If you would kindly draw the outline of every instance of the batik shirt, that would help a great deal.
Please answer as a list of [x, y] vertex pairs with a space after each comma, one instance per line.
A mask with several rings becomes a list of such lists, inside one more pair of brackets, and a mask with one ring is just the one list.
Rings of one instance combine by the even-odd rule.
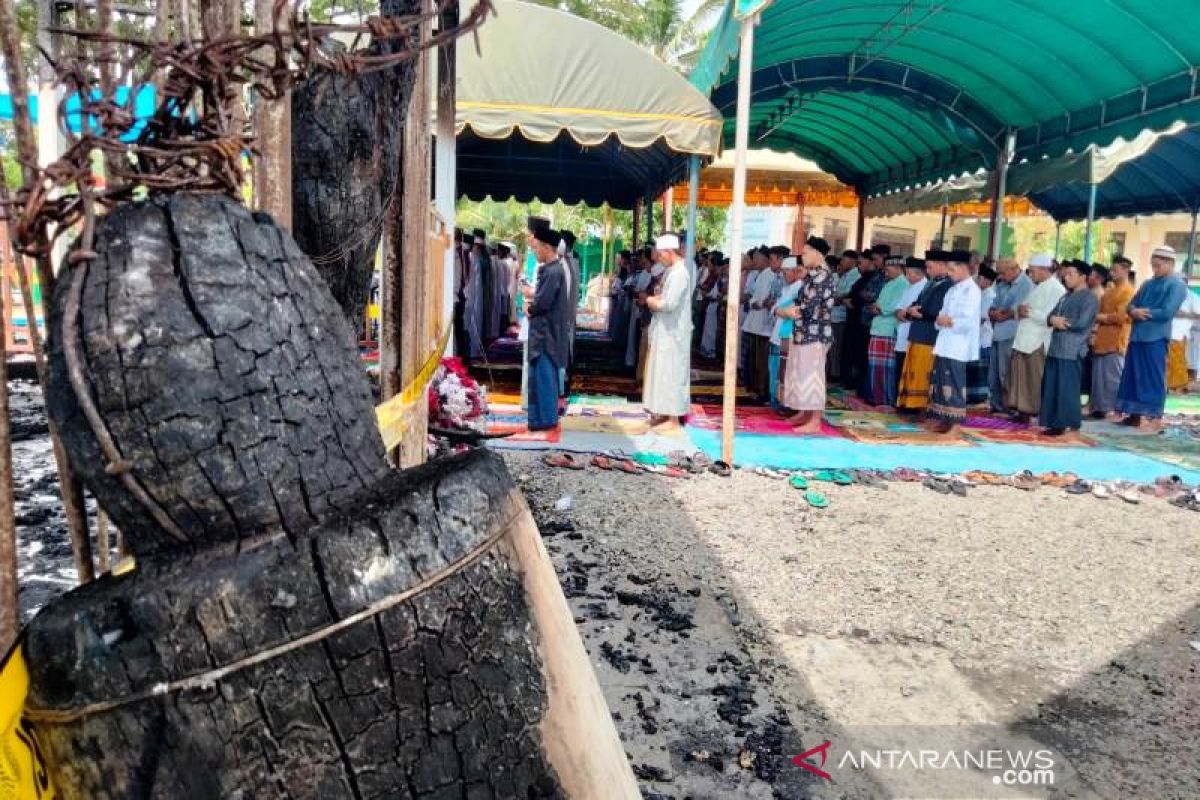
[[819, 344], [830, 344], [833, 338], [832, 325], [832, 311], [834, 304], [835, 281], [832, 272], [826, 268], [822, 268], [809, 274], [803, 281], [802, 287], [796, 299], [796, 304], [800, 310], [800, 317], [796, 322], [793, 332], [793, 342], [798, 345]]

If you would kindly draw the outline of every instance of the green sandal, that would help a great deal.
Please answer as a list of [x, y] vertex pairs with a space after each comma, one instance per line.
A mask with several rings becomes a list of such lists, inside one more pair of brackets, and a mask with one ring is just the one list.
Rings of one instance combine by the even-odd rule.
[[797, 473], [790, 476], [789, 482], [792, 487], [798, 490], [805, 490], [809, 488], [808, 480], [802, 475]]
[[804, 498], [812, 508], [821, 509], [828, 507], [829, 503], [829, 499], [824, 495], [814, 490], [810, 489], [805, 491]]
[[836, 470], [820, 470], [813, 475], [814, 479], [819, 481], [830, 482], [844, 486], [850, 485], [854, 482], [850, 475], [842, 471]]

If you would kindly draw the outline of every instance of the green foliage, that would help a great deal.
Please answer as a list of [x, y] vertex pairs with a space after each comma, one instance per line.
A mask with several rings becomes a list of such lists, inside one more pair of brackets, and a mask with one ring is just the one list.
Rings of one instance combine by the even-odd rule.
[[[1059, 260], [1084, 258], [1084, 247], [1086, 224], [1081, 221], [1073, 221], [1062, 224], [1058, 255]], [[1091, 262], [1109, 263], [1115, 251], [1115, 245], [1111, 242], [1105, 241], [1100, 224], [1093, 224], [1091, 239], [1092, 243]], [[1051, 250], [1054, 245], [1051, 240]]]
[[[529, 214], [550, 218], [553, 228], [571, 230], [581, 239], [593, 235], [599, 237], [604, 235], [605, 209], [583, 205], [568, 206], [560, 201], [550, 204], [536, 201], [526, 204], [511, 198], [502, 202], [488, 198], [478, 202], [460, 198], [457, 207], [457, 226], [466, 231], [481, 227], [492, 241], [503, 240], [512, 242], [522, 249], [527, 245], [526, 219]], [[613, 228], [610, 235], [629, 242], [632, 232], [632, 213], [627, 211], [611, 210]]]
[[[697, 211], [696, 240], [698, 249], [704, 247], [711, 249], [719, 247], [723, 239], [728, 215], [728, 207], [699, 207]], [[686, 229], [687, 206], [682, 204], [676, 204], [672, 210], [672, 230], [681, 231]]]

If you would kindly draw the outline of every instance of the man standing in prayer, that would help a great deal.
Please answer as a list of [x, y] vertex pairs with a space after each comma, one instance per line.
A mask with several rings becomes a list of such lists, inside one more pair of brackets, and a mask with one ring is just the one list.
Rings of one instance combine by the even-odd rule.
[[1131, 319], [1128, 314], [1128, 307], [1134, 296], [1135, 291], [1131, 278], [1132, 262], [1123, 256], [1113, 260], [1110, 270], [1110, 283], [1100, 300], [1092, 349], [1092, 370], [1090, 390], [1090, 418], [1103, 419], [1115, 412], [1118, 387], [1120, 383], [1131, 331]]
[[690, 412], [690, 361], [692, 318], [689, 300], [691, 293], [691, 277], [683, 256], [679, 236], [668, 233], [658, 237], [655, 243], [655, 260], [664, 267], [659, 293], [652, 295], [640, 295], [639, 299], [651, 313], [652, 318], [648, 332], [649, 345], [643, 393], [643, 404], [651, 415], [651, 431], [668, 434], [677, 433], [681, 428], [680, 420]]
[[835, 295], [835, 305], [832, 312], [833, 340], [829, 351], [828, 368], [828, 377], [835, 381], [840, 381], [841, 375], [842, 348], [847, 317], [847, 309], [844, 302], [861, 274], [858, 268], [859, 254], [856, 250], [845, 250], [842, 254], [836, 276]]
[[463, 238], [470, 248], [468, 278], [465, 291], [464, 310], [464, 321], [469, 347], [468, 351], [471, 359], [481, 359], [485, 353], [484, 326], [485, 302], [485, 278], [490, 263], [486, 248], [484, 233], [481, 229], [476, 229], [471, 236]]
[[512, 310], [513, 297], [511, 293], [511, 288], [515, 267], [508, 244], [500, 243], [496, 245], [497, 259], [498, 286], [500, 287], [500, 310], [498, 315], [500, 322], [500, 335], [506, 335], [514, 317]]
[[789, 310], [794, 321], [792, 342], [787, 360], [783, 405], [797, 412], [788, 421], [799, 434], [820, 434], [826, 399], [826, 356], [832, 340], [831, 314], [834, 304], [835, 276], [823, 261], [829, 250], [829, 244], [821, 237], [809, 237], [801, 253], [802, 264], [807, 273], [802, 281], [794, 304]]
[[989, 316], [995, 297], [995, 281], [998, 274], [986, 261], [980, 265], [973, 279], [981, 289], [980, 352], [979, 358], [968, 365], [967, 376], [967, 405], [977, 405], [989, 401], [989, 382], [990, 352], [993, 336], [993, 326]]
[[701, 354], [707, 359], [716, 359], [717, 352], [719, 325], [722, 301], [727, 285], [727, 280], [725, 272], [727, 261], [719, 250], [710, 254], [711, 268], [709, 283], [702, 296], [702, 331], [700, 343]]
[[957, 250], [947, 254], [949, 279], [953, 283], [946, 293], [940, 310], [935, 319], [938, 332], [934, 350], [935, 358], [930, 378], [928, 418], [937, 433], [948, 438], [956, 437], [966, 416], [966, 379], [968, 363], [978, 360], [981, 308], [981, 290], [972, 278], [970, 270], [971, 253]]
[[628, 311], [625, 363], [628, 368], [636, 370], [641, 344], [641, 323], [642, 307], [634, 301], [637, 294], [647, 291], [651, 280], [649, 265], [640, 249], [634, 256], [631, 266], [633, 272], [626, 284]]
[[786, 363], [786, 355], [790, 348], [791, 335], [794, 328], [794, 321], [787, 310], [794, 306], [797, 295], [800, 289], [803, 265], [795, 256], [787, 256], [782, 260], [781, 271], [785, 284], [779, 298], [772, 309], [773, 327], [770, 339], [770, 406], [778, 412], [782, 407], [780, 386], [781, 382], [780, 363]]
[[558, 424], [558, 403], [560, 387], [560, 369], [569, 356], [569, 351], [562, 307], [568, 303], [566, 275], [557, 258], [557, 249], [561, 235], [548, 227], [540, 227], [532, 232], [531, 247], [538, 263], [536, 286], [523, 285], [522, 293], [526, 301], [526, 313], [529, 323], [527, 358], [528, 390], [528, 426], [531, 431], [554, 429]]
[[1100, 305], [1086, 282], [1091, 270], [1085, 263], [1073, 262], [1060, 269], [1059, 276], [1067, 291], [1059, 300], [1048, 319], [1053, 332], [1048, 350], [1043, 380], [1039, 423], [1045, 430], [1045, 434], [1077, 440], [1082, 421], [1082, 365], [1088, 349], [1088, 343]]
[[924, 411], [928, 407], [930, 378], [935, 358], [934, 351], [938, 335], [937, 318], [941, 312], [945, 297], [953, 284], [947, 273], [948, 251], [931, 250], [926, 253], [926, 269], [929, 281], [915, 303], [906, 309], [904, 318], [912, 323], [909, 329], [907, 350], [897, 400], [897, 409], [913, 413]]
[[[1191, 381], [1188, 371], [1188, 362], [1187, 358], [1188, 342], [1196, 315], [1194, 308], [1197, 304], [1198, 297], [1189, 291], [1185, 295], [1184, 300], [1172, 320], [1167, 360], [1167, 387], [1169, 392], [1186, 393]], [[1186, 284], [1186, 277], [1179, 272], [1180, 279]]]
[[910, 285], [905, 275], [905, 258], [901, 256], [888, 256], [885, 261], [885, 276], [887, 280], [870, 310], [873, 314], [870, 325], [870, 337], [868, 349], [868, 391], [864, 399], [870, 404], [880, 406], [895, 406], [897, 388], [895, 351], [896, 333], [898, 322], [895, 313], [905, 292]]
[[869, 343], [869, 328], [872, 317], [870, 310], [886, 279], [883, 272], [883, 261], [890, 253], [890, 246], [877, 244], [864, 254], [859, 266], [860, 276], [851, 289], [845, 300], [847, 315], [842, 346], [841, 370], [843, 386], [848, 390], [854, 391], [861, 396], [865, 394], [864, 388], [869, 380], [867, 373], [867, 351]]
[[607, 333], [611, 342], [624, 344], [624, 323], [628, 318], [623, 314], [624, 308], [623, 301], [625, 296], [624, 285], [629, 276], [629, 251], [623, 250], [616, 255], [616, 272], [609, 287], [609, 301], [607, 327]]
[[1122, 424], [1137, 427], [1143, 426], [1147, 417], [1156, 425], [1164, 412], [1167, 390], [1166, 372], [1168, 343], [1171, 333], [1171, 322], [1186, 299], [1188, 289], [1183, 279], [1175, 273], [1176, 254], [1173, 248], [1164, 245], [1154, 249], [1151, 260], [1152, 277], [1138, 289], [1128, 308], [1132, 326], [1123, 374], [1118, 388], [1117, 411], [1127, 415]]
[[769, 360], [770, 351], [769, 342], [774, 326], [773, 306], [784, 288], [781, 273], [782, 261], [789, 253], [788, 247], [776, 246], [766, 250], [767, 265], [759, 274], [750, 300], [749, 311], [743, 329], [750, 334], [753, 348], [753, 382], [747, 386], [759, 399], [767, 399], [769, 395], [769, 381], [770, 377]]
[[1006, 403], [1013, 342], [1018, 329], [1017, 308], [1023, 304], [1034, 287], [1033, 282], [1013, 259], [1002, 259], [999, 263], [997, 280], [994, 286], [994, 298], [988, 316], [992, 324], [992, 337], [988, 370], [989, 403], [992, 413], [1002, 413], [1008, 410]]
[[895, 385], [892, 391], [893, 402], [889, 405], [895, 406], [898, 399], [899, 388], [909, 343], [909, 334], [912, 323], [907, 317], [907, 309], [916, 303], [921, 293], [928, 284], [926, 276], [926, 263], [924, 259], [910, 257], [906, 259], [905, 274], [907, 285], [892, 315], [896, 320], [896, 332], [894, 349], [895, 365]]
[[1014, 412], [1015, 421], [1026, 422], [1038, 415], [1041, 407], [1041, 393], [1047, 352], [1053, 331], [1049, 323], [1049, 316], [1066, 290], [1052, 273], [1053, 257], [1047, 253], [1037, 253], [1030, 258], [1029, 273], [1035, 287], [1017, 309], [1018, 324], [1013, 343], [1006, 403]]

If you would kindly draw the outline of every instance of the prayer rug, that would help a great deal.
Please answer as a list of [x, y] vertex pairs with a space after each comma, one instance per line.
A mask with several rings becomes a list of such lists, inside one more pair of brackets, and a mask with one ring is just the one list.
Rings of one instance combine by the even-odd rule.
[[1169, 414], [1177, 414], [1193, 416], [1200, 416], [1200, 394], [1195, 395], [1174, 395], [1168, 396], [1166, 403], [1165, 412]]
[[532, 431], [528, 430], [528, 417], [519, 405], [511, 406], [492, 403], [489, 407], [489, 412], [487, 416], [487, 433], [505, 433], [512, 434], [506, 440], [517, 442], [540, 442], [555, 443], [561, 440], [561, 426], [550, 430]]
[[[801, 437], [785, 419], [781, 418], [768, 408], [762, 407], [755, 408], [737, 407], [735, 415], [735, 432]], [[720, 430], [722, 423], [722, 408], [716, 405], [692, 404], [687, 425], [706, 430]], [[819, 436], [840, 437], [843, 433], [823, 419]]]
[[972, 447], [976, 443], [966, 438], [960, 437], [952, 439], [946, 439], [916, 426], [909, 426], [910, 430], [898, 430], [888, 429], [882, 431], [849, 427], [842, 429], [846, 437], [858, 443], [874, 445], [906, 445], [952, 447]]
[[987, 430], [1002, 431], [1019, 431], [1028, 429], [1030, 425], [1011, 420], [981, 415], [968, 415], [963, 423], [964, 427]]
[[993, 443], [1006, 444], [1024, 444], [1053, 447], [1092, 447], [1092, 442], [1088, 435], [1082, 435], [1082, 441], [1064, 441], [1062, 437], [1046, 436], [1033, 428], [1022, 430], [998, 430], [973, 428], [964, 432], [969, 436]]
[[1185, 430], [1169, 428], [1158, 434], [1149, 436], [1092, 435], [1099, 445], [1145, 456], [1170, 464], [1176, 465], [1192, 470], [1200, 470], [1200, 441], [1190, 437]]

